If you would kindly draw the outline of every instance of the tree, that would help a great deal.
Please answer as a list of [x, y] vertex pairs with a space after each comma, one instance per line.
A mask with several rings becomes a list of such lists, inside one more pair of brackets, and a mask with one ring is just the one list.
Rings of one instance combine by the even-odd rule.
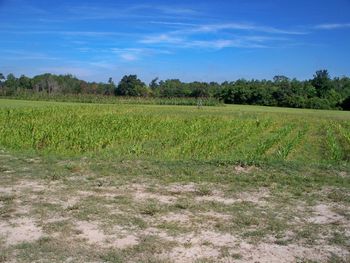
[[160, 91], [159, 87], [163, 82], [158, 83], [159, 78], [157, 77], [155, 78], [149, 83], [149, 87], [152, 94], [152, 96], [154, 96], [159, 97], [160, 95]]
[[281, 82], [288, 82], [289, 80], [289, 78], [283, 75], [277, 75], [273, 77], [273, 81], [276, 83]]
[[17, 88], [17, 78], [11, 73], [7, 75], [5, 83], [5, 87], [6, 91], [5, 91], [7, 95], [13, 95], [15, 92]]
[[191, 91], [189, 85], [180, 81], [179, 79], [169, 79], [165, 81], [161, 81], [159, 84], [159, 96], [164, 97], [190, 97], [191, 95]]
[[329, 74], [327, 70], [318, 70], [314, 75], [314, 77], [311, 82], [312, 84], [315, 88], [319, 97], [325, 97], [326, 93], [332, 88], [331, 84], [331, 80]]
[[2, 86], [2, 84], [5, 79], [4, 75], [1, 73], [0, 74], [0, 89]]
[[121, 80], [115, 90], [115, 94], [117, 95], [124, 96], [146, 96], [148, 95], [148, 91], [146, 85], [141, 80], [137, 78], [137, 75], [125, 75]]
[[21, 75], [19, 79], [18, 78], [19, 86], [22, 89], [28, 90], [32, 88], [32, 86], [31, 79], [25, 76], [26, 75]]
[[32, 80], [33, 89], [37, 92], [44, 92], [44, 91], [50, 94], [53, 93], [58, 92], [62, 92], [63, 88], [62, 84], [59, 83], [59, 76], [54, 75], [49, 73], [46, 73], [41, 75], [35, 76]]
[[191, 91], [190, 97], [197, 97], [195, 98], [202, 97], [209, 97], [209, 87], [208, 83], [200, 82], [193, 82], [188, 84]]
[[151, 81], [149, 85], [150, 89], [152, 90], [156, 90], [159, 86], [158, 82], [159, 78], [157, 77]]
[[116, 88], [116, 86], [111, 76], [108, 81], [108, 83], [109, 84], [105, 85], [105, 88], [104, 95], [112, 95], [114, 92]]
[[350, 111], [350, 96], [346, 98], [340, 105], [340, 106], [343, 110]]

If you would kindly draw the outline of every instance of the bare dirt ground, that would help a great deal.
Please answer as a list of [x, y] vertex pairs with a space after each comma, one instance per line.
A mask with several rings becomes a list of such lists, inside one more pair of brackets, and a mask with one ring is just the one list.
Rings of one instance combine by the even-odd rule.
[[[36, 178], [33, 167], [27, 161], [26, 169], [16, 166], [22, 173], [4, 167], [1, 171], [0, 196], [0, 260], [4, 262], [262, 262], [350, 262], [350, 214], [349, 203], [341, 198], [335, 202], [323, 197], [338, 190], [330, 187], [308, 193], [312, 198], [280, 198], [284, 194], [274, 192], [272, 187], [254, 187], [249, 190], [229, 191], [226, 185], [209, 183], [159, 183], [152, 180], [132, 180], [114, 183], [110, 177], [88, 176], [84, 170], [75, 171], [62, 179], [53, 180], [40, 176]], [[250, 170], [238, 171], [248, 175]], [[26, 170], [33, 171], [30, 176], [26, 175]]]

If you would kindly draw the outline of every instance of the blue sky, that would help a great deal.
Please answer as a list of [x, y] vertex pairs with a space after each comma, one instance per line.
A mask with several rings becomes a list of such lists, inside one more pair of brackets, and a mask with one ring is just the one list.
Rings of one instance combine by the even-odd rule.
[[305, 79], [311, 78], [316, 70], [325, 68], [329, 70], [332, 76], [350, 75], [350, 0], [319, 1], [309, 0], [299, 1], [273, 0], [184, 0], [166, 1], [154, 0], [150, 1], [140, 0], [117, 1], [66, 0], [56, 1], [34, 0], [0, 0], [0, 72], [7, 74], [12, 71], [16, 75], [25, 74], [31, 76], [47, 72], [59, 74], [71, 73], [80, 78], [92, 81], [107, 81], [110, 76], [117, 81], [125, 74], [135, 74], [148, 83], [153, 77], [168, 78], [179, 78], [184, 81], [220, 81], [242, 78], [271, 79], [274, 75], [283, 74], [292, 78]]

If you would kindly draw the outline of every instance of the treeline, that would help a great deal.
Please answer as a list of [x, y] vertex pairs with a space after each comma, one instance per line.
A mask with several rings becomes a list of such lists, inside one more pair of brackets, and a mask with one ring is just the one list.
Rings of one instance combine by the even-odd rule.
[[236, 81], [219, 83], [215, 82], [196, 82], [184, 83], [177, 79], [162, 80], [154, 79], [147, 85], [143, 82], [135, 75], [124, 76], [116, 86], [111, 77], [107, 83], [88, 82], [79, 79], [71, 75], [63, 75], [43, 74], [30, 78], [23, 75], [17, 78], [12, 74], [7, 75], [7, 77], [0, 73], [0, 96], [16, 96], [25, 93], [55, 95], [77, 94], [82, 95], [86, 94], [95, 95], [159, 98], [213, 98], [229, 104], [241, 104], [303, 108], [326, 109], [339, 109], [350, 110], [350, 78], [346, 77], [340, 77], [331, 78], [327, 70], [319, 70], [314, 75], [312, 79], [301, 81], [283, 76], [276, 76], [271, 80], [247, 80], [241, 79]]

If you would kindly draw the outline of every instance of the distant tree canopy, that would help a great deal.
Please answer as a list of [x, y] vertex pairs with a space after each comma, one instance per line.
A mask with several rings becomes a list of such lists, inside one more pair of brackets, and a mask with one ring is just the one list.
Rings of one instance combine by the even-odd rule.
[[331, 78], [327, 70], [318, 70], [314, 75], [312, 79], [303, 81], [289, 78], [283, 75], [277, 75], [271, 80], [250, 80], [240, 79], [235, 81], [219, 83], [213, 82], [196, 82], [185, 83], [177, 79], [160, 80], [157, 78], [153, 79], [148, 86], [135, 75], [125, 75], [116, 86], [112, 78], [108, 79], [107, 83], [87, 82], [79, 79], [72, 75], [55, 75], [47, 73], [30, 78], [22, 74], [18, 79], [12, 74], [8, 74], [5, 78], [4, 74], [0, 73], [0, 96], [17, 96], [23, 92], [51, 94], [57, 93], [62, 94], [91, 94], [111, 96], [135, 96], [144, 97], [148, 96], [157, 97], [177, 97], [214, 98], [218, 99], [226, 103], [290, 107], [299, 108], [334, 109], [339, 109], [350, 110], [350, 79], [346, 77]]
[[141, 80], [137, 78], [137, 75], [131, 75], [127, 76], [124, 76], [119, 83], [116, 89], [115, 90], [115, 94], [121, 96], [147, 96], [148, 94], [148, 89], [146, 85]]

